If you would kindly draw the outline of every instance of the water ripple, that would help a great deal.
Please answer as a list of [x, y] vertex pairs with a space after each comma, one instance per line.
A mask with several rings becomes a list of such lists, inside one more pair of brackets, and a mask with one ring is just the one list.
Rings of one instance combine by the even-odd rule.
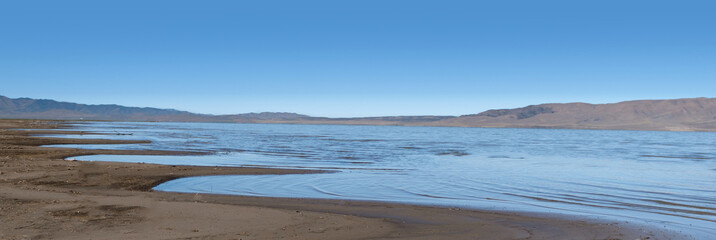
[[[390, 201], [425, 204], [585, 215], [649, 223], [653, 222], [706, 239], [716, 239], [716, 164], [716, 133], [679, 132], [562, 130], [550, 129], [503, 129], [310, 125], [217, 124], [199, 123], [93, 123], [79, 125], [81, 131], [105, 132], [122, 131], [133, 135], [106, 136], [115, 139], [151, 139], [151, 144], [127, 145], [102, 145], [106, 148], [175, 150], [198, 149], [218, 152], [212, 156], [162, 158], [158, 157], [138, 158], [134, 161], [179, 164], [264, 167], [331, 170], [331, 174], [263, 176], [219, 176], [179, 179], [157, 186], [158, 190], [189, 192], [206, 192], [258, 196], [323, 198]], [[130, 157], [93, 156], [82, 159], [132, 161]]]

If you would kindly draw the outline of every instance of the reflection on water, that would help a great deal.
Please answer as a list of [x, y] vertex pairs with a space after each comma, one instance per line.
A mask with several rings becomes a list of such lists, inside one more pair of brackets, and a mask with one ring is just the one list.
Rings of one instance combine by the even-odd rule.
[[114, 132], [129, 132], [133, 135], [106, 135], [114, 139], [152, 139], [152, 144], [87, 146], [98, 148], [184, 150], [209, 150], [217, 154], [208, 156], [84, 156], [84, 160], [130, 161], [175, 164], [325, 169], [338, 171], [327, 174], [259, 176], [210, 176], [179, 179], [159, 185], [156, 189], [166, 191], [216, 193], [260, 196], [374, 200], [492, 209], [575, 214], [611, 219], [636, 220], [685, 232], [697, 237], [716, 237], [716, 145], [716, 133], [523, 129], [501, 129], [314, 125], [217, 124], [196, 123], [94, 123], [78, 125], [83, 131]]

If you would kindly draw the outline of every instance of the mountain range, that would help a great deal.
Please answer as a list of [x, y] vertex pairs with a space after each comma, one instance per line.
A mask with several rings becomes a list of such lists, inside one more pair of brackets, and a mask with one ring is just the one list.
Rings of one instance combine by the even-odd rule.
[[574, 103], [553, 103], [527, 106], [523, 108], [490, 110], [475, 114], [456, 116], [398, 116], [351, 118], [337, 118], [315, 117], [294, 113], [271, 112], [218, 115], [199, 114], [171, 109], [163, 109], [143, 107], [129, 107], [117, 105], [90, 105], [41, 99], [19, 98], [14, 99], [0, 96], [0, 118], [76, 120], [143, 121], [200, 122], [269, 123], [316, 124], [385, 125], [418, 126], [477, 127], [506, 128], [547, 128], [592, 129], [646, 130], [669, 131], [716, 131], [716, 98], [691, 98], [664, 100], [641, 100], [604, 104]]

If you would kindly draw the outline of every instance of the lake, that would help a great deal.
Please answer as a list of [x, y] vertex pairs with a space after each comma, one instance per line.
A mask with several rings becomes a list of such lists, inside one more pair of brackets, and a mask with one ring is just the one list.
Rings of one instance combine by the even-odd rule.
[[716, 237], [716, 133], [590, 130], [452, 128], [434, 127], [258, 124], [97, 122], [73, 124], [78, 130], [102, 132], [109, 135], [83, 135], [66, 137], [152, 140], [150, 144], [86, 145], [63, 145], [67, 147], [118, 149], [189, 150], [212, 152], [206, 156], [122, 156], [102, 155], [76, 157], [81, 160], [140, 162], [167, 164], [261, 167], [332, 170], [322, 174], [242, 176], [209, 176], [178, 179], [156, 186], [156, 190], [178, 192], [231, 194], [237, 195], [383, 201], [492, 210], [516, 211], [576, 215], [599, 219], [636, 222], [688, 233], [698, 239]]

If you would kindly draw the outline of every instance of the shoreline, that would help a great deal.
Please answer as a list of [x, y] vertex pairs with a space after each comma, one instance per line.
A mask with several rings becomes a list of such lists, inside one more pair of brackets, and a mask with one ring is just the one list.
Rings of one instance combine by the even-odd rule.
[[[240, 239], [472, 239], [659, 239], [683, 239], [674, 233], [621, 222], [606, 222], [566, 216], [562, 217], [512, 212], [486, 211], [380, 202], [287, 198], [254, 197], [208, 194], [194, 194], [152, 191], [151, 188], [163, 182], [182, 177], [216, 175], [317, 173], [322, 171], [264, 168], [183, 166], [134, 163], [69, 161], [64, 159], [72, 156], [102, 154], [135, 154], [166, 155], [207, 153], [142, 150], [100, 150], [42, 147], [38, 145], [57, 144], [95, 144], [140, 143], [147, 141], [32, 137], [31, 134], [81, 134], [53, 121], [43, 120], [0, 120], [0, 164], [0, 213], [0, 239], [54, 238], [59, 239], [173, 239], [177, 238]], [[42, 131], [49, 128], [62, 129], [64, 131]], [[39, 130], [8, 130], [18, 128]]]
[[[694, 132], [709, 133], [716, 132], [716, 129], [695, 129], [679, 128], [657, 129], [621, 128], [605, 128], [585, 126], [581, 127], [569, 125], [550, 125], [548, 126], [534, 125], [525, 126], [521, 125], [485, 126], [453, 125], [425, 124], [404, 124], [386, 123], [382, 124], [374, 123], [331, 122], [313, 121], [314, 122], [302, 121], [281, 120], [267, 121], [243, 122], [211, 121], [144, 121], [134, 120], [130, 121], [110, 120], [83, 120], [67, 119], [63, 120], [47, 119], [0, 119], [1, 120], [43, 121], [66, 122], [122, 122], [145, 123], [155, 123], [159, 122], [174, 123], [204, 123], [227, 124], [268, 124], [301, 125], [324, 125], [347, 126], [360, 126], [413, 127], [444, 128], [467, 128], [496, 129], [532, 129], [555, 130], [574, 130], [597, 131], [624, 131], [647, 132]], [[53, 134], [51, 131], [47, 134]]]

